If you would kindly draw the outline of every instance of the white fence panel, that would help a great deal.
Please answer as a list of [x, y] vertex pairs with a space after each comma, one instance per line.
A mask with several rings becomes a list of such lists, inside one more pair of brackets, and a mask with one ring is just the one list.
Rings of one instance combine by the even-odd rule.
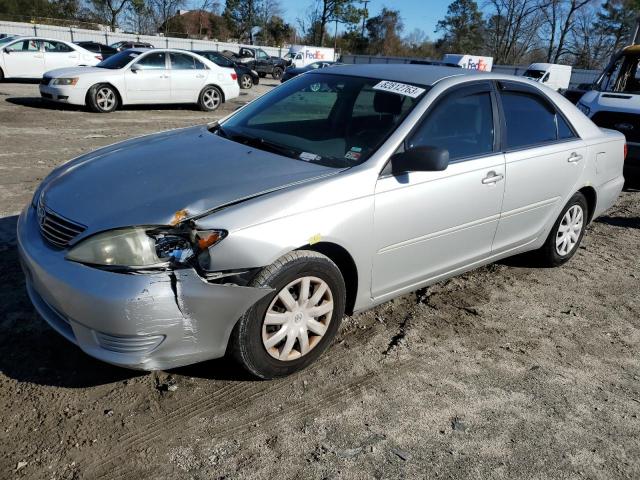
[[75, 42], [82, 41], [94, 41], [110, 45], [119, 41], [140, 41], [148, 43], [157, 48], [169, 48], [209, 50], [215, 50], [219, 51], [228, 50], [237, 53], [242, 46], [261, 48], [269, 55], [281, 57], [288, 52], [288, 48], [257, 46], [205, 40], [188, 39], [158, 36], [128, 34], [116, 32], [83, 29], [72, 27], [67, 27], [16, 22], [0, 21], [0, 33], [23, 35], [32, 35]]

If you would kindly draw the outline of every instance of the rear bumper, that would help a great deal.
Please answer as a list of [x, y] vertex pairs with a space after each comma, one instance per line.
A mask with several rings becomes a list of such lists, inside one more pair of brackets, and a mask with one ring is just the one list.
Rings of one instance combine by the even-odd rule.
[[50, 247], [40, 234], [34, 209], [28, 206], [20, 215], [17, 231], [19, 253], [26, 280], [27, 291], [35, 308], [53, 329], [93, 357], [115, 365], [142, 370], [167, 369], [223, 356], [232, 330], [238, 318], [253, 304], [271, 291], [266, 289], [207, 283], [195, 272], [189, 269], [136, 275], [109, 272], [65, 260], [66, 252]]

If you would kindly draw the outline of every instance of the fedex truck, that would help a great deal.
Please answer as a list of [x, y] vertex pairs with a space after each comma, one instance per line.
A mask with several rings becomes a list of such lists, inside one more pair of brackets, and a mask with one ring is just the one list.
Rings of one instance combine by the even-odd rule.
[[450, 63], [458, 65], [463, 68], [484, 71], [489, 72], [492, 70], [493, 58], [489, 57], [473, 55], [455, 54], [445, 54], [442, 61], [446, 63]]
[[291, 46], [287, 55], [285, 55], [285, 59], [288, 59], [293, 67], [303, 67], [317, 61], [335, 61], [335, 52], [333, 48], [303, 46], [297, 45], [299, 46]]

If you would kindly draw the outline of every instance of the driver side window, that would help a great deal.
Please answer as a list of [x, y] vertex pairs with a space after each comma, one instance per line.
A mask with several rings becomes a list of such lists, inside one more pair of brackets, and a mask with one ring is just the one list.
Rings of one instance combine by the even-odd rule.
[[146, 55], [138, 61], [135, 65], [140, 69], [150, 70], [151, 69], [166, 69], [165, 57], [165, 53], [159, 52], [155, 52]]
[[410, 148], [425, 146], [437, 147], [448, 150], [450, 161], [492, 153], [494, 144], [494, 125], [491, 95], [488, 91], [482, 92], [470, 92], [454, 92], [436, 104], [435, 108], [430, 110], [425, 118], [410, 138], [408, 144]]
[[40, 47], [38, 40], [22, 40], [12, 44], [7, 47], [10, 51], [15, 52], [35, 52], [39, 51]]

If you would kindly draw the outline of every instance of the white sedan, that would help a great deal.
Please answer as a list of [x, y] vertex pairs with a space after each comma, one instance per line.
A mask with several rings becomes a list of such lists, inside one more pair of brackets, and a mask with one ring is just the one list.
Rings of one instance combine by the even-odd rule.
[[7, 78], [41, 78], [46, 71], [65, 67], [92, 66], [102, 61], [102, 56], [89, 51], [75, 44], [61, 40], [35, 37], [15, 37], [0, 38], [0, 80]]
[[112, 112], [121, 105], [142, 104], [196, 103], [203, 111], [213, 111], [222, 103], [239, 95], [237, 76], [233, 69], [221, 67], [198, 55], [181, 50], [165, 49], [132, 49], [121, 52], [90, 68], [69, 68], [50, 71], [45, 74], [40, 86], [41, 96], [45, 99], [68, 104], [87, 106], [94, 111], [103, 113]]

